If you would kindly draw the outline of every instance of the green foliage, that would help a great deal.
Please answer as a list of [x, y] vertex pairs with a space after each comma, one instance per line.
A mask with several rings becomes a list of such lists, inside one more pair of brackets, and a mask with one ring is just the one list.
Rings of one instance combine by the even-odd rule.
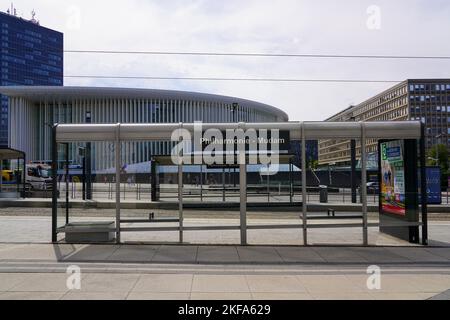
[[446, 145], [442, 144], [437, 144], [432, 147], [428, 152], [427, 157], [427, 165], [434, 166], [440, 166], [443, 173], [448, 173], [449, 169], [449, 155], [448, 150]]

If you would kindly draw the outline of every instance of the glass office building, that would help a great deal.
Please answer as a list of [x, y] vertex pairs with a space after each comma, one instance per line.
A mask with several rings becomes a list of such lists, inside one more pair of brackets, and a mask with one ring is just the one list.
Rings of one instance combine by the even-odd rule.
[[[14, 15], [0, 12], [1, 54], [0, 52], [1, 75], [0, 82], [1, 86], [15, 86], [19, 85], [34, 86], [40, 85], [53, 86], [63, 86], [63, 34], [59, 32], [40, 26], [38, 21], [33, 19], [29, 21]], [[10, 126], [8, 99], [5, 95], [0, 95], [1, 102], [0, 119], [0, 146], [8, 146], [8, 133]]]
[[[410, 79], [400, 83], [395, 86], [356, 106], [352, 106], [329, 118], [325, 121], [400, 121], [405, 120], [420, 121], [425, 124], [426, 150], [437, 144], [445, 144], [450, 151], [450, 79]], [[319, 165], [346, 165], [350, 163], [350, 140], [329, 139], [319, 141]], [[368, 139], [367, 144], [367, 152], [374, 154], [377, 150], [377, 141]], [[358, 140], [356, 150], [358, 158], [361, 152]]]

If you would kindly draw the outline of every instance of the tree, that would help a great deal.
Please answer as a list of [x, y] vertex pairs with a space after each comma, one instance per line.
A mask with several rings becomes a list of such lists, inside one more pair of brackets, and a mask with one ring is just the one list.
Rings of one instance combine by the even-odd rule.
[[430, 148], [427, 155], [427, 164], [433, 166], [439, 166], [441, 169], [443, 173], [447, 173], [449, 168], [449, 155], [448, 150], [446, 145], [442, 144], [437, 144]]

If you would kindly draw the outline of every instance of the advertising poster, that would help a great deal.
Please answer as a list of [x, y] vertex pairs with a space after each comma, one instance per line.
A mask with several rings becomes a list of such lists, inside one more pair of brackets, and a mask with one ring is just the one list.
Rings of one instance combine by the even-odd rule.
[[426, 170], [426, 174], [427, 196], [427, 203], [430, 204], [441, 204], [442, 201], [441, 196], [441, 171], [439, 167], [427, 167]]
[[405, 171], [403, 154], [404, 156], [404, 144], [402, 140], [397, 140], [395, 141], [383, 142], [380, 149], [381, 155], [381, 186], [380, 184], [381, 207], [383, 212], [388, 213], [405, 216], [406, 212], [405, 207]]

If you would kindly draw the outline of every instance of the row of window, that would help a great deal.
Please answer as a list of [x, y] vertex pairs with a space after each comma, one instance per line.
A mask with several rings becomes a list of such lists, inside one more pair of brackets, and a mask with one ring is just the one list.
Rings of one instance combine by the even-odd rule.
[[31, 30], [23, 29], [21, 25], [20, 28], [8, 27], [10, 26], [6, 23], [2, 23], [2, 32], [3, 34], [16, 33], [20, 39], [24, 39], [33, 42], [38, 43], [43, 40], [46, 41], [51, 41], [49, 42], [55, 43], [58, 41], [58, 37], [44, 33], [39, 32], [35, 32]]
[[418, 113], [426, 111], [429, 112], [434, 112], [432, 111], [441, 112], [450, 112], [450, 105], [448, 106], [417, 106], [417, 105], [410, 108], [411, 113], [415, 113], [414, 112]]
[[450, 84], [410, 84], [409, 89], [410, 92], [412, 93], [418, 91], [450, 91]]
[[447, 101], [450, 102], [450, 95], [447, 96], [443, 95], [420, 95], [414, 96], [416, 95], [411, 95], [410, 97], [410, 101], [415, 102], [429, 102], [434, 103], [439, 102], [443, 102]]

